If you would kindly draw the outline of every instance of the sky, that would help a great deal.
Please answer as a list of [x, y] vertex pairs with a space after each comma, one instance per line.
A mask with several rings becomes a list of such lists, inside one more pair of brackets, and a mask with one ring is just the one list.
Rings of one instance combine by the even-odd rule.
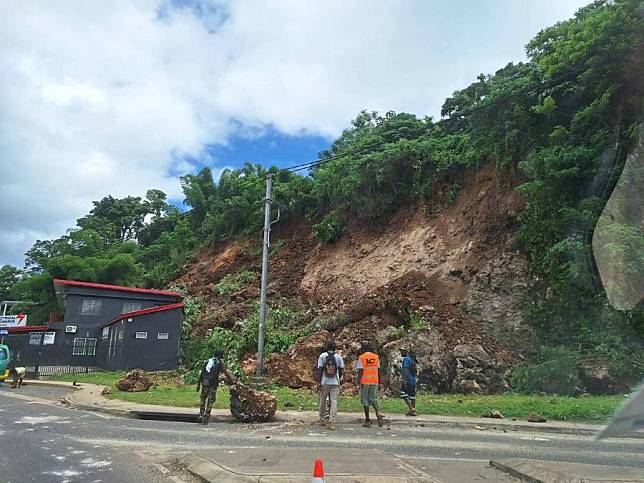
[[178, 177], [210, 165], [215, 175], [248, 162], [284, 167], [312, 160], [342, 132], [362, 109], [404, 112], [440, 117], [440, 107], [447, 96], [472, 82], [479, 73], [492, 73], [509, 62], [525, 61], [524, 45], [541, 29], [572, 16], [587, 0], [410, 0], [403, 2], [391, 0], [233, 0], [35, 0], [0, 4], [0, 264], [24, 265], [24, 253], [35, 241], [60, 237], [103, 196], [143, 196], [149, 188], [161, 189], [178, 205], [183, 200]]

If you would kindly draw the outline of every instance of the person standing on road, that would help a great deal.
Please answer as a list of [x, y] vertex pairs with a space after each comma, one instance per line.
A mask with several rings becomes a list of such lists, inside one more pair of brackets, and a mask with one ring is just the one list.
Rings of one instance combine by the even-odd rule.
[[340, 386], [345, 365], [342, 357], [336, 353], [336, 344], [332, 339], [326, 342], [326, 350], [319, 355], [317, 365], [317, 374], [320, 386], [319, 424], [322, 426], [327, 426], [327, 408], [329, 409], [328, 414], [328, 430], [336, 430], [337, 406], [337, 402], [340, 390]]
[[364, 408], [365, 420], [363, 427], [371, 427], [370, 414], [370, 405], [374, 408], [376, 415], [379, 428], [384, 425], [384, 416], [381, 414], [378, 403], [378, 391], [381, 379], [381, 371], [380, 367], [379, 356], [373, 352], [371, 344], [367, 341], [363, 341], [361, 344], [360, 354], [356, 368], [358, 372], [357, 379], [360, 389], [361, 402]]
[[230, 384], [234, 384], [238, 381], [228, 371], [225, 366], [224, 359], [224, 351], [219, 349], [214, 352], [214, 356], [206, 361], [200, 375], [196, 389], [198, 393], [201, 388], [200, 407], [200, 422], [205, 425], [209, 423], [212, 407], [216, 399], [216, 394], [219, 383], [219, 377], [222, 372], [225, 376]]
[[403, 356], [401, 367], [401, 387], [400, 396], [406, 403], [409, 410], [406, 416], [417, 416], [416, 405], [416, 396], [417, 370], [416, 363], [413, 356], [406, 347], [401, 347], [400, 351], [402, 358]]

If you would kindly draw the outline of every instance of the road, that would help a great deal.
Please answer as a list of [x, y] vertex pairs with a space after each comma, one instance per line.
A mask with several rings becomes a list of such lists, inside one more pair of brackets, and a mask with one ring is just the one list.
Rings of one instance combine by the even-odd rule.
[[207, 427], [189, 423], [126, 419], [68, 408], [58, 402], [68, 390], [60, 388], [32, 386], [12, 390], [5, 386], [0, 388], [0, 445], [3, 462], [0, 481], [15, 482], [90, 481], [113, 482], [191, 481], [191, 477], [174, 464], [175, 458], [194, 450], [215, 449], [226, 451], [242, 448], [316, 448], [325, 447], [381, 450], [387, 454], [393, 455], [445, 482], [484, 479], [488, 481], [515, 481], [487, 467], [488, 459], [522, 458], [644, 468], [644, 439], [619, 439], [597, 442], [588, 437], [548, 433], [487, 431], [427, 427], [393, 426], [388, 430], [375, 427], [366, 429], [357, 425], [341, 425], [335, 433], [330, 434], [306, 421], [295, 421], [251, 426], [242, 424], [214, 423]]

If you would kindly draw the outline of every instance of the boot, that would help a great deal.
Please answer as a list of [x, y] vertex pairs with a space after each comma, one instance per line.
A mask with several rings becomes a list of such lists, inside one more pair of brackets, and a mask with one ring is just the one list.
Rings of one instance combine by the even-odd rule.
[[202, 424], [204, 425], [208, 425], [209, 423], [210, 418], [210, 414], [209, 413], [205, 413], [202, 417]]

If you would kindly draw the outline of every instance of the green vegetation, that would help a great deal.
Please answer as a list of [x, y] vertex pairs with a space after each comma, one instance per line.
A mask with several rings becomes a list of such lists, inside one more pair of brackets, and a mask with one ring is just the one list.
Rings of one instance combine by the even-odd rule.
[[[443, 395], [419, 394], [417, 402], [419, 414], [478, 417], [492, 410], [498, 410], [507, 418], [525, 419], [531, 412], [536, 412], [550, 420], [604, 422], [611, 416], [624, 400], [624, 396], [594, 396], [584, 397], [546, 396], [511, 394], [488, 396], [464, 395], [457, 394]], [[122, 392], [115, 388], [114, 383], [124, 373], [97, 373], [95, 374], [61, 377], [60, 380], [74, 380], [105, 385], [113, 388], [108, 398], [140, 403], [184, 407], [199, 407], [199, 398], [194, 385], [180, 387], [168, 382], [157, 385], [146, 392], [136, 393]], [[274, 387], [269, 389], [277, 395], [279, 410], [296, 410], [316, 411], [318, 406], [318, 395], [308, 390], [296, 390], [280, 387]], [[385, 397], [382, 401], [383, 411], [390, 414], [404, 414], [409, 410], [402, 399]], [[339, 402], [339, 412], [361, 412], [359, 397], [341, 395]], [[218, 392], [215, 408], [224, 409], [229, 408], [229, 395], [226, 387], [222, 387]]]
[[[399, 208], [416, 202], [454, 204], [462, 183], [471, 169], [494, 162], [497, 180], [500, 189], [517, 189], [525, 201], [518, 224], [518, 242], [538, 283], [526, 305], [527, 315], [542, 345], [607, 356], [623, 377], [638, 378], [644, 367], [644, 307], [620, 312], [609, 305], [595, 266], [591, 244], [593, 229], [636, 141], [642, 119], [644, 61], [641, 52], [644, 26], [638, 13], [639, 0], [599, 0], [579, 10], [573, 18], [540, 31], [527, 46], [528, 62], [506, 65], [491, 75], [482, 74], [470, 85], [454, 93], [443, 103], [440, 122], [406, 113], [363, 111], [321, 156], [308, 177], [248, 163], [241, 169], [224, 171], [216, 184], [209, 168], [180, 178], [188, 210], [186, 214], [167, 204], [165, 193], [151, 189], [145, 198], [104, 198], [64, 236], [57, 240], [37, 242], [28, 254], [25, 274], [5, 266], [0, 273], [0, 290], [10, 298], [38, 302], [42, 305], [13, 309], [30, 311], [30, 321], [41, 322], [57, 307], [51, 281], [55, 277], [100, 282], [164, 286], [198, 250], [212, 241], [260, 232], [262, 221], [263, 178], [269, 171], [275, 174], [275, 199], [290, 209], [283, 212], [283, 223], [307, 217], [321, 242], [336, 243], [357, 222], [379, 222]], [[620, 271], [640, 274], [644, 261], [637, 250], [643, 243], [642, 229], [623, 220], [608, 221], [604, 229], [613, 234], [608, 249], [617, 254], [632, 252], [633, 258], [620, 257]], [[217, 329], [207, 342], [185, 340], [184, 352], [201, 356], [217, 344], [230, 343], [239, 357], [250, 347], [255, 318], [240, 321], [240, 330]], [[541, 367], [516, 376], [519, 386], [529, 391], [546, 367], [554, 368], [554, 377], [561, 381], [560, 367], [537, 360]], [[271, 350], [282, 350], [294, 338], [276, 325]], [[219, 283], [224, 293], [236, 284], [230, 280]]]
[[313, 225], [313, 230], [318, 240], [325, 243], [330, 244], [337, 242], [343, 235], [346, 229], [346, 224], [333, 212], [326, 214], [318, 224]]
[[421, 330], [430, 328], [429, 323], [425, 320], [415, 311], [410, 311], [410, 325], [413, 330]]
[[227, 295], [238, 291], [241, 289], [246, 287], [252, 283], [257, 277], [255, 272], [246, 270], [233, 274], [229, 274], [222, 278], [219, 283], [214, 286], [214, 290], [221, 295]]
[[[259, 327], [258, 306], [251, 316], [236, 322], [234, 327], [230, 329], [219, 327], [214, 328], [208, 337], [196, 338], [188, 337], [190, 322], [199, 320], [199, 316], [186, 316], [187, 326], [181, 349], [182, 363], [193, 370], [186, 376], [189, 382], [196, 381], [201, 368], [200, 364], [211, 356], [216, 348], [226, 349], [228, 367], [240, 376], [241, 372], [239, 364], [244, 355], [256, 352]], [[317, 328], [315, 321], [309, 321], [301, 311], [287, 305], [275, 305], [268, 308], [266, 323], [266, 335], [264, 352], [266, 356], [278, 352], [284, 352], [299, 338], [313, 333]]]
[[545, 347], [538, 353], [533, 364], [516, 368], [512, 375], [511, 384], [514, 389], [520, 392], [532, 394], [541, 392], [554, 393], [565, 395], [575, 395], [578, 391], [581, 384], [577, 374], [577, 362], [579, 354], [563, 347], [551, 348]]

